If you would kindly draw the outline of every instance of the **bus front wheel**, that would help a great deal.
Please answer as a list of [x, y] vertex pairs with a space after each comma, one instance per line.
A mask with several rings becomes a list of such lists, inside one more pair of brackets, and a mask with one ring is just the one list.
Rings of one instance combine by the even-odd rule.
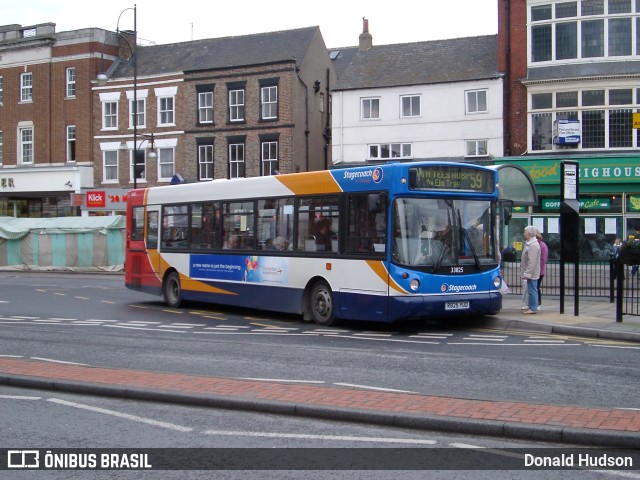
[[169, 306], [173, 308], [179, 307], [182, 301], [181, 294], [181, 288], [179, 276], [177, 272], [173, 271], [166, 277], [164, 282], [163, 289], [163, 295], [165, 303]]
[[321, 281], [313, 286], [309, 299], [309, 306], [314, 322], [319, 325], [328, 326], [335, 324], [334, 308], [333, 295], [329, 286], [325, 282]]

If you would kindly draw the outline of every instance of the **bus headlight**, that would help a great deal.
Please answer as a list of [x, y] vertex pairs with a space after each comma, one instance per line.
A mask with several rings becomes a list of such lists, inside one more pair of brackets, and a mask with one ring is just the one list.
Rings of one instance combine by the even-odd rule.
[[498, 289], [500, 288], [502, 281], [501, 277], [497, 276], [499, 277], [495, 277], [493, 283], [495, 288]]
[[420, 287], [420, 283], [419, 280], [415, 279], [413, 279], [412, 281], [411, 279], [410, 286], [411, 290], [416, 291], [418, 291]]

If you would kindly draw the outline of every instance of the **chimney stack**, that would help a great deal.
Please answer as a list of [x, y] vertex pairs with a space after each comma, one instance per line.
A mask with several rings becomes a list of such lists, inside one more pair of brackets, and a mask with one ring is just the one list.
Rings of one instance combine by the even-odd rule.
[[359, 37], [359, 50], [369, 50], [372, 46], [372, 36], [369, 32], [368, 20], [363, 16], [363, 31]]

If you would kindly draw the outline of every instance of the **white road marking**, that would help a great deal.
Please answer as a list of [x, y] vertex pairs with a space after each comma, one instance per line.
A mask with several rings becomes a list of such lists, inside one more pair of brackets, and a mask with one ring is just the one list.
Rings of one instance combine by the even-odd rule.
[[323, 381], [303, 380], [281, 379], [254, 378], [244, 377], [240, 377], [237, 379], [241, 380], [262, 381], [266, 382], [295, 383], [301, 383], [318, 384], [322, 384], [326, 383]]
[[299, 434], [289, 433], [261, 432], [222, 431], [214, 430], [208, 430], [201, 433], [209, 435], [230, 436], [238, 436], [264, 438], [299, 439], [306, 440], [323, 440], [334, 441], [357, 442], [406, 444], [427, 445], [433, 445], [438, 442], [431, 440], [401, 438], [379, 437], [371, 437], [327, 435]]
[[479, 446], [461, 443], [451, 443], [449, 445], [455, 448], [467, 449], [471, 449], [502, 456], [521, 459], [524, 459], [524, 455], [511, 452], [507, 452], [502, 450]]
[[287, 333], [291, 330], [286, 329], [274, 328], [270, 328], [266, 329], [256, 329], [251, 332], [255, 333]]
[[116, 321], [122, 324], [138, 326], [139, 325], [143, 326], [152, 325], [159, 325], [162, 323], [161, 322], [141, 321], [126, 321], [128, 322]]
[[186, 331], [182, 330], [164, 330], [157, 328], [145, 328], [133, 326], [117, 325], [105, 325], [105, 327], [113, 328], [128, 329], [136, 330], [155, 331], [167, 332], [178, 333], [187, 333]]
[[219, 325], [215, 327], [205, 327], [204, 330], [232, 330], [245, 329], [252, 328], [248, 326], [227, 325]]
[[625, 349], [640, 350], [640, 347], [632, 346], [624, 346], [606, 345], [596, 344], [592, 344], [589, 346], [595, 347], [606, 348], [621, 349]]
[[482, 339], [486, 338], [497, 339], [504, 339], [509, 337], [506, 335], [498, 335], [478, 334], [469, 334], [469, 337], [482, 338]]
[[386, 338], [366, 337], [356, 336], [341, 336], [337, 338], [346, 339], [366, 340], [371, 341], [394, 342], [405, 343], [424, 344], [428, 344], [439, 345], [439, 342], [425, 341], [418, 341]]
[[315, 329], [311, 331], [313, 332], [322, 333], [347, 333], [351, 332], [349, 330], [331, 329]]
[[55, 363], [72, 365], [87, 366], [87, 364], [72, 362], [65, 361], [53, 359], [44, 358], [40, 357], [30, 357], [31, 359], [36, 360], [47, 362]]
[[102, 408], [54, 398], [51, 398], [46, 401], [58, 404], [109, 415], [155, 426], [183, 432], [189, 432], [193, 430], [192, 428], [159, 421], [134, 415], [124, 413], [112, 410]]
[[507, 338], [485, 338], [479, 337], [481, 338], [476, 337], [472, 338], [466, 337], [462, 339], [464, 340], [462, 341], [477, 341], [496, 342], [501, 342], [505, 340]]
[[428, 335], [424, 333], [420, 333], [417, 335], [409, 335], [409, 338], [429, 338], [435, 340], [445, 340], [450, 337], [447, 337], [443, 335]]
[[377, 337], [390, 337], [393, 335], [391, 334], [372, 333], [370, 332], [364, 332], [360, 333], [353, 333], [353, 335], [358, 336]]
[[[477, 346], [481, 345], [486, 346], [540, 346], [543, 344], [535, 343], [472, 343], [466, 342], [468, 343], [462, 343], [450, 342], [446, 345], [460, 345], [471, 346], [469, 345]], [[580, 346], [580, 344], [568, 344], [564, 343], [560, 344], [552, 343], [546, 343], [545, 346]]]
[[41, 397], [31, 396], [27, 396], [7, 395], [0, 395], [0, 399], [24, 400], [39, 400], [43, 398]]
[[24, 358], [23, 356], [19, 355], [4, 355], [0, 354], [0, 357], [7, 358]]
[[558, 340], [542, 339], [538, 340], [534, 339], [525, 339], [524, 342], [533, 343], [543, 344], [556, 343], [560, 344], [561, 343], [565, 343], [565, 341], [563, 340]]
[[334, 385], [349, 387], [364, 389], [371, 390], [388, 392], [405, 393], [415, 393], [417, 392], [387, 388], [368, 386], [355, 384], [343, 383], [334, 383]]

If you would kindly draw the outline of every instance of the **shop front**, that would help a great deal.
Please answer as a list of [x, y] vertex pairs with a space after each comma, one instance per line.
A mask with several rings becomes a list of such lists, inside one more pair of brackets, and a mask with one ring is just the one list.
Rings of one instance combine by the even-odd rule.
[[83, 216], [97, 216], [120, 215], [125, 215], [126, 211], [126, 207], [127, 195], [130, 189], [118, 188], [97, 188], [95, 189], [86, 189], [82, 191], [81, 199], [82, 205], [82, 212]]
[[6, 168], [0, 169], [0, 216], [5, 216], [19, 218], [39, 218], [77, 216], [81, 215], [81, 206], [75, 199], [76, 192], [80, 192], [82, 188], [93, 184], [93, 166], [75, 166], [54, 167]]
[[577, 233], [580, 261], [609, 261], [616, 237], [625, 238], [640, 231], [640, 155], [574, 155], [568, 156], [511, 157], [498, 159], [496, 164], [515, 164], [527, 171], [533, 180], [538, 194], [538, 204], [533, 207], [515, 207], [504, 237], [506, 246], [514, 246], [519, 255], [523, 246], [523, 228], [528, 225], [537, 226], [549, 248], [549, 260], [558, 260], [560, 253], [560, 198], [561, 160], [577, 161], [579, 165], [579, 185], [580, 227]]

